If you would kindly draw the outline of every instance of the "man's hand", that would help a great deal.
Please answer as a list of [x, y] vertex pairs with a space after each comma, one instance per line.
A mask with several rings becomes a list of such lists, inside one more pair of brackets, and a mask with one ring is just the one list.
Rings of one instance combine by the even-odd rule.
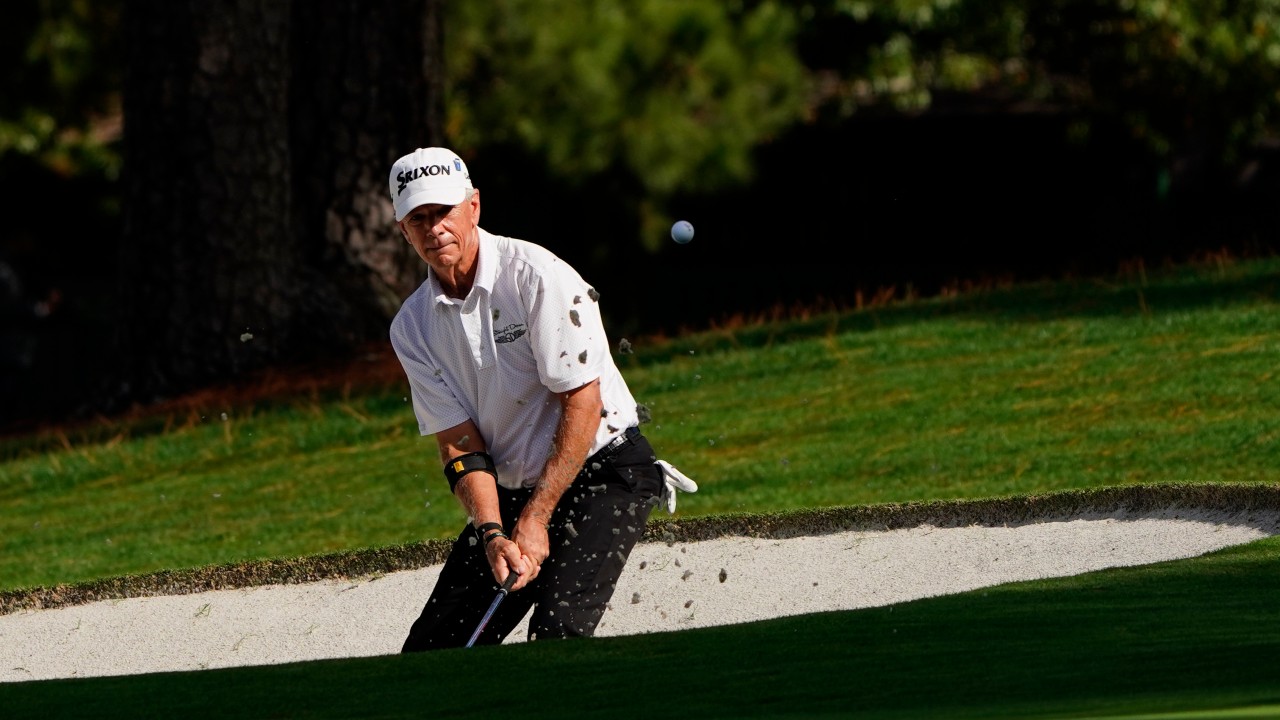
[[550, 554], [549, 536], [547, 528], [541, 521], [526, 517], [522, 515], [515, 525], [512, 534], [512, 540], [517, 543], [522, 553], [539, 566]]
[[486, 555], [496, 580], [502, 583], [513, 573], [520, 575], [510, 587], [511, 592], [517, 591], [526, 586], [536, 578], [540, 570], [540, 562], [522, 553], [521, 546], [512, 539], [504, 536], [498, 536], [489, 541], [485, 548]]
[[661, 469], [664, 481], [660, 497], [660, 503], [665, 504], [669, 513], [674, 514], [677, 505], [676, 490], [691, 493], [698, 491], [698, 485], [666, 461], [657, 460], [655, 464]]

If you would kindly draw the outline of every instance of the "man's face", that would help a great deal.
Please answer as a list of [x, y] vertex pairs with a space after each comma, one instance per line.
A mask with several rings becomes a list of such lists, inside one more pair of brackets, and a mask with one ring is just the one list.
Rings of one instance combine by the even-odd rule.
[[474, 261], [478, 252], [478, 235], [477, 230], [480, 206], [479, 191], [475, 190], [470, 198], [455, 206], [432, 204], [418, 206], [407, 214], [398, 224], [406, 239], [425, 262], [439, 274], [449, 274], [452, 268], [461, 264], [466, 268]]

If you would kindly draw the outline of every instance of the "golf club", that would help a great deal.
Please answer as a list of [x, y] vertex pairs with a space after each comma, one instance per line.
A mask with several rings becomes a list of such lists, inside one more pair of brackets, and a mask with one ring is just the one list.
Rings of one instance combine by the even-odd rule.
[[465, 647], [469, 648], [472, 647], [484, 629], [494, 613], [503, 600], [518, 577], [518, 573], [510, 572], [499, 591], [468, 641]]

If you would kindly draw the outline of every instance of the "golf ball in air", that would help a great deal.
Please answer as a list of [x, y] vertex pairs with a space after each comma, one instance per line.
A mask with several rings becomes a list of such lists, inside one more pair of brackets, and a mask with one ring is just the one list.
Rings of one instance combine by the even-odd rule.
[[684, 244], [690, 242], [694, 235], [694, 227], [687, 221], [681, 220], [672, 225], [671, 231], [671, 235], [674, 241], [680, 244]]

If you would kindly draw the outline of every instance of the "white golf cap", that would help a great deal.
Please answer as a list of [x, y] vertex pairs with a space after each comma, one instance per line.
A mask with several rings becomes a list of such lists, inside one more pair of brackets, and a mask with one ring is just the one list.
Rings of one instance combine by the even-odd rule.
[[465, 164], [456, 153], [445, 147], [420, 148], [396, 161], [390, 171], [389, 188], [395, 211], [395, 219], [398, 223], [415, 208], [426, 204], [457, 205], [465, 199], [467, 189], [472, 188], [469, 172]]

